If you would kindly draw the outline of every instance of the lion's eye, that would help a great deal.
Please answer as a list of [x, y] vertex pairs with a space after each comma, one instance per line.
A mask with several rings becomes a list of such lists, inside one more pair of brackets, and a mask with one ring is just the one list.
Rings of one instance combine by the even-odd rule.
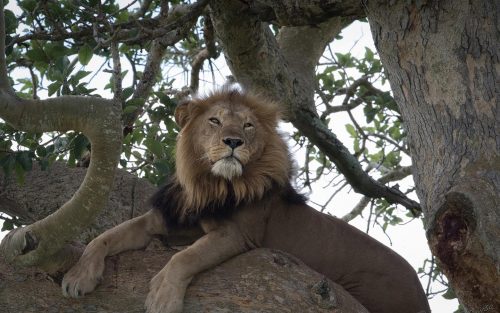
[[209, 122], [214, 125], [221, 125], [221, 122], [216, 118], [213, 117], [209, 119]]
[[244, 126], [245, 130], [246, 129], [254, 127], [254, 125], [250, 123], [245, 123]]

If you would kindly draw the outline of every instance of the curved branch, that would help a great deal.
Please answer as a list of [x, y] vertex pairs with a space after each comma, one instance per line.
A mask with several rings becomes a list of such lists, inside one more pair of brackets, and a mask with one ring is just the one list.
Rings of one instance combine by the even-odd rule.
[[[48, 260], [64, 247], [66, 243], [81, 232], [83, 228], [90, 224], [96, 215], [105, 205], [119, 158], [121, 145], [121, 105], [115, 101], [94, 97], [75, 97], [69, 96], [43, 100], [28, 100], [20, 99], [11, 91], [12, 87], [2, 81], [0, 88], [0, 117], [17, 129], [32, 132], [61, 131], [75, 130], [83, 133], [90, 141], [92, 145], [92, 161], [83, 182], [71, 199], [55, 212], [42, 220], [23, 228], [18, 228], [8, 234], [1, 243], [0, 251], [9, 261], [28, 266], [35, 265], [45, 266]], [[0, 25], [0, 41], [5, 42], [4, 21]], [[0, 73], [7, 74], [4, 56], [0, 64]], [[2, 11], [0, 17], [3, 21], [3, 1], [0, 0]]]
[[[0, 99], [0, 116], [15, 128], [31, 132], [60, 131], [74, 130], [82, 132], [89, 140], [92, 146], [91, 162], [85, 180], [72, 198], [57, 211], [46, 218], [24, 228], [18, 229], [10, 233], [2, 242], [2, 253], [10, 260], [26, 265], [34, 265], [56, 252], [68, 241], [80, 233], [82, 229], [92, 222], [97, 213], [103, 208], [106, 202], [120, 154], [121, 142], [121, 125], [120, 121], [121, 113], [120, 105], [116, 102], [99, 98], [87, 97], [65, 97], [43, 100], [23, 100], [13, 96], [3, 95]], [[28, 247], [28, 236], [34, 242]], [[64, 230], [59, 225], [65, 225]]]

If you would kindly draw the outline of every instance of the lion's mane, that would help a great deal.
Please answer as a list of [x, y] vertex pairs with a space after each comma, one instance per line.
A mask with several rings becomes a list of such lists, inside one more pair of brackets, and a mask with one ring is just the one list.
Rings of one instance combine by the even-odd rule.
[[[188, 106], [187, 114], [176, 113], [176, 121], [181, 127], [176, 146], [176, 172], [168, 181], [152, 198], [152, 205], [156, 208], [161, 210], [168, 225], [193, 224], [205, 217], [219, 217], [228, 216], [242, 205], [260, 200], [270, 195], [281, 195], [291, 202], [304, 202], [303, 197], [295, 192], [290, 183], [292, 164], [286, 143], [277, 129], [280, 112], [276, 104], [262, 97], [236, 90], [217, 90], [206, 96], [195, 98], [182, 105]], [[210, 171], [210, 167], [203, 163], [204, 159], [193, 137], [199, 126], [205, 124], [197, 119], [206, 109], [219, 102], [228, 102], [235, 105], [243, 105], [250, 109], [258, 120], [265, 133], [265, 143], [262, 155], [257, 159], [251, 159], [245, 167], [241, 176], [228, 180], [222, 177], [213, 175]]]

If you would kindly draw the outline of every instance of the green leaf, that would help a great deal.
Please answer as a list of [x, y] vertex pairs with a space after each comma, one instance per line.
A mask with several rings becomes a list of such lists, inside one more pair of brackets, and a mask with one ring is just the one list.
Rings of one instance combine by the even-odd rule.
[[455, 293], [451, 287], [449, 287], [446, 291], [446, 292], [442, 294], [442, 297], [449, 300], [454, 299], [456, 298], [456, 294]]
[[38, 146], [36, 149], [36, 154], [40, 157], [45, 157], [47, 154], [47, 149], [43, 146]]
[[133, 94], [134, 90], [134, 88], [130, 87], [126, 87], [128, 88], [124, 88], [122, 93], [123, 95], [123, 99], [127, 99]]
[[136, 159], [141, 160], [142, 158], [141, 152], [140, 154], [138, 151], [132, 151], [132, 154]]
[[87, 146], [89, 142], [87, 138], [83, 135], [82, 134], [78, 134], [74, 139], [73, 141], [74, 145], [74, 155], [75, 159], [79, 159], [82, 157], [83, 153], [87, 148]]
[[16, 163], [15, 166], [15, 171], [17, 179], [18, 182], [22, 185], [24, 184], [25, 180], [25, 170], [20, 163]]
[[367, 47], [365, 47], [365, 59], [368, 61], [372, 62], [374, 59], [374, 54], [372, 50]]
[[135, 112], [135, 111], [138, 107], [134, 105], [130, 105], [126, 106], [123, 110], [124, 115], [125, 114], [129, 114]]
[[352, 138], [356, 138], [357, 136], [356, 130], [354, 126], [350, 124], [346, 124], [345, 127], [348, 133], [350, 134]]
[[4, 220], [3, 223], [2, 227], [0, 231], [9, 231], [13, 229], [14, 229], [14, 225], [12, 221], [13, 220], [8, 219], [6, 220]]
[[55, 60], [60, 58], [66, 55], [68, 51], [68, 47], [67, 49], [62, 42], [49, 42], [44, 45], [44, 50], [46, 54], [50, 59]]
[[56, 81], [48, 86], [48, 95], [51, 96], [59, 90], [62, 85], [62, 83], [58, 81]]
[[343, 54], [341, 53], [335, 53], [337, 60], [338, 65], [342, 67], [350, 67], [354, 66], [353, 58], [352, 57], [350, 53]]
[[5, 9], [7, 10], [4, 10], [5, 26], [5, 33], [8, 34], [15, 33], [17, 29], [19, 20], [17, 18], [13, 12], [9, 10]]
[[146, 138], [148, 139], [144, 140], [144, 144], [148, 149], [151, 152], [158, 158], [162, 158], [164, 154], [163, 146], [161, 142], [152, 138]]
[[117, 22], [127, 22], [129, 19], [129, 11], [125, 10], [123, 11], [122, 11], [118, 14], [117, 18]]
[[134, 105], [132, 106], [141, 107], [144, 105], [145, 101], [144, 99], [140, 98], [134, 98], [127, 101], [126, 100], [125, 106]]
[[92, 73], [91, 71], [79, 71], [74, 75], [73, 76], [76, 81], [78, 81]]
[[124, 168], [128, 167], [127, 166], [127, 160], [123, 159], [120, 159], [119, 164]]
[[35, 62], [40, 62], [47, 63], [48, 61], [48, 59], [43, 49], [38, 48], [34, 48], [30, 50], [29, 49], [26, 53], [26, 56], [31, 60]]
[[356, 136], [356, 138], [354, 138], [353, 149], [354, 147], [354, 152], [356, 153], [360, 152], [360, 148], [361, 149], [359, 140]]
[[22, 9], [28, 12], [33, 12], [35, 9], [37, 5], [38, 0], [22, 0], [24, 1], [19, 1], [19, 4]]
[[64, 79], [64, 77], [62, 73], [62, 70], [59, 69], [55, 66], [49, 66], [47, 73], [47, 77], [52, 81], [57, 81], [62, 83], [62, 82]]
[[372, 104], [367, 104], [363, 109], [366, 118], [366, 122], [369, 123], [370, 123], [373, 121], [378, 110], [371, 105]]
[[93, 56], [93, 51], [91, 47], [87, 44], [86, 44], [82, 47], [81, 47], [78, 53], [78, 57], [79, 61], [82, 65], [86, 65], [89, 63]]
[[160, 174], [163, 175], [170, 174], [171, 170], [172, 170], [170, 165], [168, 161], [166, 159], [162, 159], [155, 162], [153, 164]]
[[398, 151], [390, 151], [386, 156], [385, 161], [384, 163], [388, 164], [393, 167], [398, 165], [401, 161], [401, 158]]
[[13, 170], [16, 163], [15, 158], [12, 154], [7, 154], [1, 159], [0, 160], [0, 164], [2, 167], [6, 177], [9, 177]]
[[32, 168], [32, 160], [28, 151], [23, 151], [16, 154], [16, 159], [17, 163], [21, 166], [22, 170], [27, 171], [31, 170]]

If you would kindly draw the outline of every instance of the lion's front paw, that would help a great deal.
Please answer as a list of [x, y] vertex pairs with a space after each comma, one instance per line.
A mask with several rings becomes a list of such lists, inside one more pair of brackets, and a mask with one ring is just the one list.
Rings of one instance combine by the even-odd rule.
[[183, 302], [186, 289], [189, 282], [185, 282], [173, 283], [169, 281], [165, 272], [166, 271], [160, 271], [152, 280], [150, 284], [150, 289], [145, 303], [146, 311], [148, 313], [181, 313], [183, 309]]
[[93, 257], [87, 257], [83, 256], [74, 267], [69, 270], [65, 275], [62, 282], [62, 291], [64, 296], [69, 297], [80, 297], [94, 290], [97, 284], [101, 281], [105, 265], [104, 258], [95, 256]]

